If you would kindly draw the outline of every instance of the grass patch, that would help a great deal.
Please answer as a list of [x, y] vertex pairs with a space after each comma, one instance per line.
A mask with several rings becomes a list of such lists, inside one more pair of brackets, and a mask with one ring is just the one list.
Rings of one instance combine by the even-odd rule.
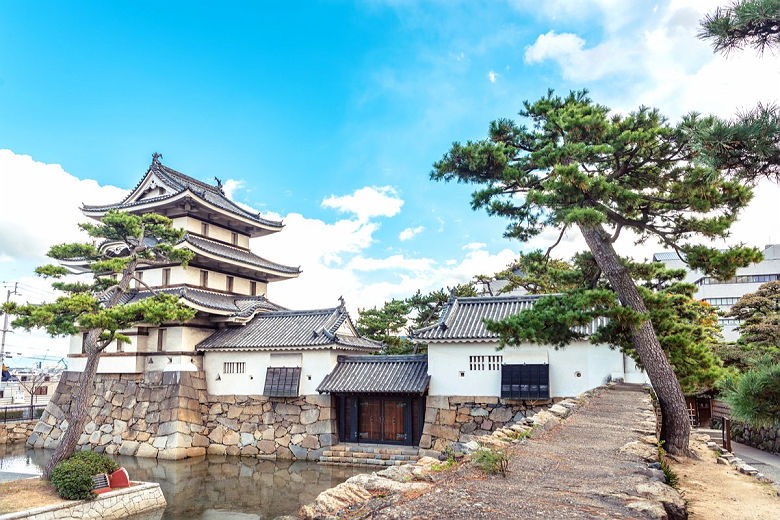
[[474, 461], [480, 468], [484, 472], [488, 474], [492, 474], [501, 473], [505, 478], [509, 460], [509, 456], [506, 450], [502, 449], [482, 448], [475, 453]]
[[678, 490], [679, 481], [679, 477], [672, 469], [665, 457], [666, 453], [662, 446], [663, 440], [658, 443], [659, 458], [661, 469], [665, 476], [666, 480], [666, 484]]
[[30, 508], [43, 506], [58, 503], [64, 501], [58, 495], [55, 489], [48, 481], [44, 481], [39, 478], [32, 478], [0, 483], [0, 514], [12, 513]]

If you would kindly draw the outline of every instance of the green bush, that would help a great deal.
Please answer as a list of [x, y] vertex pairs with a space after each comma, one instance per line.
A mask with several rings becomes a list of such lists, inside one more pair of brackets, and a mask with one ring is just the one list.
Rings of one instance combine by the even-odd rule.
[[505, 450], [501, 450], [489, 448], [480, 448], [475, 454], [474, 462], [486, 473], [493, 474], [500, 472], [505, 478], [509, 460], [509, 456]]
[[755, 367], [735, 377], [727, 379], [721, 386], [722, 397], [730, 406], [732, 418], [749, 424], [755, 427], [765, 427], [780, 423], [780, 361], [775, 361], [767, 357], [758, 362]]
[[117, 463], [109, 457], [90, 451], [80, 451], [56, 465], [51, 474], [51, 481], [60, 496], [66, 499], [77, 500], [93, 498], [97, 495], [93, 492], [93, 485], [92, 476], [101, 473], [109, 473], [118, 469]]
[[92, 473], [88, 464], [80, 460], [67, 459], [57, 464], [53, 470], [51, 476], [51, 481], [57, 490], [58, 494], [63, 498], [71, 500], [91, 499], [97, 496], [93, 491]]
[[74, 453], [68, 460], [78, 460], [87, 464], [91, 472], [91, 475], [102, 473], [111, 473], [119, 469], [119, 465], [111, 458], [105, 455], [86, 450]]

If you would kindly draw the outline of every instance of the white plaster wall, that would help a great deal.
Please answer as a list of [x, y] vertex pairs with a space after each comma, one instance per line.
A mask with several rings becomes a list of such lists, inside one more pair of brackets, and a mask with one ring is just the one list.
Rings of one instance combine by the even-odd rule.
[[[623, 354], [604, 345], [594, 345], [584, 342], [578, 342], [556, 351], [553, 347], [533, 346], [507, 347], [501, 351], [496, 351], [497, 343], [461, 343], [429, 344], [428, 351], [429, 373], [431, 377], [429, 395], [500, 396], [501, 370], [470, 371], [469, 366], [469, 356], [482, 355], [501, 355], [505, 364], [549, 362], [550, 397], [562, 397], [573, 396], [603, 384], [611, 376], [623, 375]], [[634, 363], [626, 359], [627, 368]], [[632, 378], [639, 378], [633, 373]]]
[[[202, 231], [202, 221], [191, 217], [180, 217], [173, 219], [174, 227], [182, 228], [195, 234], [201, 235]], [[232, 244], [232, 231], [226, 228], [209, 223], [208, 237], [217, 240]], [[238, 232], [238, 246], [245, 248], [249, 248], [249, 236]]]
[[[204, 368], [206, 375], [208, 393], [215, 395], [221, 395], [246, 394], [259, 395], [263, 394], [266, 370], [271, 364], [271, 352], [258, 351], [248, 352], [241, 352], [209, 351], [204, 354]], [[325, 350], [315, 351], [296, 351], [301, 354], [300, 363], [301, 368], [300, 395], [317, 394], [316, 388], [336, 364], [338, 354], [344, 354], [344, 352]], [[244, 374], [223, 374], [223, 362], [246, 362], [246, 370]], [[298, 366], [291, 358], [291, 364], [285, 366]], [[220, 380], [215, 380], [219, 374]], [[275, 363], [274, 366], [283, 366]]]

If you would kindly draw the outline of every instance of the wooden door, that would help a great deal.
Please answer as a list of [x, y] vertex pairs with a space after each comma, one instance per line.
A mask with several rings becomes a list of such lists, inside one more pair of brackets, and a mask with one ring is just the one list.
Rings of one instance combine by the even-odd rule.
[[404, 442], [406, 439], [405, 426], [405, 418], [406, 402], [403, 400], [391, 399], [383, 400], [383, 440], [391, 442]]
[[381, 413], [382, 409], [380, 400], [375, 399], [360, 399], [358, 412], [359, 416], [358, 421], [359, 429], [358, 436], [361, 441], [368, 440], [381, 440]]

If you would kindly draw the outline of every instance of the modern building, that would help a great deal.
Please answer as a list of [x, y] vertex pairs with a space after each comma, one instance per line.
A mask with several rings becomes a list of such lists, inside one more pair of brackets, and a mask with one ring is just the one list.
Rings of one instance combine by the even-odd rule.
[[[780, 244], [771, 244], [764, 247], [762, 261], [737, 270], [735, 277], [726, 281], [720, 281], [697, 270], [690, 270], [684, 260], [675, 252], [661, 252], [653, 255], [653, 261], [662, 262], [670, 269], [682, 268], [687, 270], [685, 281], [697, 285], [696, 297], [716, 307], [725, 314], [743, 295], [754, 292], [764, 283], [771, 281], [780, 280]], [[724, 339], [728, 341], [736, 341], [739, 337], [739, 333], [736, 329], [739, 324], [735, 319], [722, 316], [718, 320], [723, 330]]]

